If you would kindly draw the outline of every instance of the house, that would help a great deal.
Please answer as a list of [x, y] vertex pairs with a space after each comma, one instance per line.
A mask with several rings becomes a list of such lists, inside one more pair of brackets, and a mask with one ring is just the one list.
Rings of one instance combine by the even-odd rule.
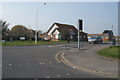
[[64, 24], [58, 23], [54, 23], [49, 29], [47, 32], [48, 38], [49, 39], [53, 41], [64, 40], [70, 39], [74, 40], [76, 38], [77, 34], [77, 29], [72, 25]]
[[[65, 40], [69, 40], [67, 39], [72, 40], [77, 40], [78, 30], [74, 27], [76, 26], [65, 24], [57, 23], [53, 23], [53, 24], [49, 29], [47, 32], [48, 39], [53, 40], [51, 41]], [[81, 31], [81, 36], [80, 34], [81, 38], [87, 38], [86, 35], [87, 37], [86, 33], [82, 32]], [[81, 39], [84, 40], [86, 39]]]
[[108, 37], [109, 39], [107, 40], [112, 41], [113, 37], [114, 37], [113, 32], [112, 30], [104, 30], [102, 34], [108, 35]]
[[41, 39], [42, 40], [46, 40], [47, 38], [47, 33], [46, 32], [44, 33], [39, 35], [39, 36]]

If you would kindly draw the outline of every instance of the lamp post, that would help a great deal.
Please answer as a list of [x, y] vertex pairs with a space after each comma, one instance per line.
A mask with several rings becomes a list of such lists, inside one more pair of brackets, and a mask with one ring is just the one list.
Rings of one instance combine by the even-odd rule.
[[38, 8], [37, 6], [36, 18], [36, 27], [35, 38], [35, 44], [37, 44], [37, 32], [38, 20]]
[[[37, 44], [37, 33], [38, 21], [38, 8], [37, 6], [36, 15], [36, 25], [35, 38], [35, 44]], [[46, 3], [43, 3], [43, 5], [46, 5]]]

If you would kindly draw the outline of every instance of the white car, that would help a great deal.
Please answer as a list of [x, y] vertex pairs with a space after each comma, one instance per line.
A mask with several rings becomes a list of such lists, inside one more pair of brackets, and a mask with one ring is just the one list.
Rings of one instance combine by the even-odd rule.
[[92, 37], [88, 39], [89, 44], [94, 43], [101, 43], [102, 45], [102, 41], [103, 43], [102, 37], [98, 36], [96, 37]]

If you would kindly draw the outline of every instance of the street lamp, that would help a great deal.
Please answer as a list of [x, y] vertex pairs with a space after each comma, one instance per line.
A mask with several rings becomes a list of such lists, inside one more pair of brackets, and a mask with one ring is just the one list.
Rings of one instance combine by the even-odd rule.
[[[36, 15], [36, 25], [35, 38], [35, 44], [37, 44], [37, 32], [38, 20], [38, 8], [37, 6]], [[43, 5], [46, 5], [46, 3], [43, 3]]]
[[35, 38], [35, 45], [37, 42], [37, 32], [38, 20], [38, 8], [37, 6], [36, 17], [36, 27]]

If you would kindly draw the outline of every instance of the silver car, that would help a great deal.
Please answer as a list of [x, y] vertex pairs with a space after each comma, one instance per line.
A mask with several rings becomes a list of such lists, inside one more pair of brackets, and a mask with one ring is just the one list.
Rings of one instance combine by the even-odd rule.
[[101, 43], [102, 45], [103, 39], [102, 41], [102, 37], [98, 36], [94, 37], [92, 37], [88, 39], [89, 44], [94, 43]]

